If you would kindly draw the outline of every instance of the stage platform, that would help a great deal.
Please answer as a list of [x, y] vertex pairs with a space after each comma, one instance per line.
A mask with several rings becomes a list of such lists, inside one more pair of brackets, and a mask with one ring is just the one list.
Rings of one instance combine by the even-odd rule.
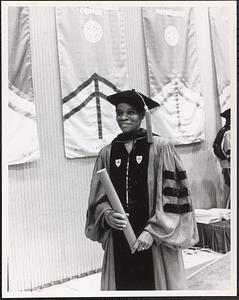
[[188, 279], [189, 290], [227, 290], [231, 288], [231, 252], [228, 252], [212, 262], [198, 270], [194, 273], [189, 276]]
[[[209, 249], [200, 249], [192, 250], [191, 249], [183, 251], [183, 257], [189, 286], [189, 290], [215, 290], [230, 289], [230, 252], [226, 254], [217, 253]], [[37, 293], [42, 296], [47, 295], [53, 295], [57, 296], [63, 293], [68, 293], [68, 294], [72, 292], [79, 293], [90, 291], [95, 292], [100, 292], [100, 281], [101, 273], [97, 273], [92, 275], [91, 275], [77, 279], [71, 280], [61, 284], [38, 290]]]

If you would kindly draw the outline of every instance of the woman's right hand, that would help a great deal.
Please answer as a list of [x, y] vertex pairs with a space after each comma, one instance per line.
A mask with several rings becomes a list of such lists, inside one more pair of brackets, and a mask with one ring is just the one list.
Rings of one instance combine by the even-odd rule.
[[115, 229], [119, 230], [123, 230], [126, 226], [127, 224], [127, 220], [126, 216], [120, 213], [114, 212], [115, 211], [110, 211], [105, 215], [105, 219], [108, 225]]

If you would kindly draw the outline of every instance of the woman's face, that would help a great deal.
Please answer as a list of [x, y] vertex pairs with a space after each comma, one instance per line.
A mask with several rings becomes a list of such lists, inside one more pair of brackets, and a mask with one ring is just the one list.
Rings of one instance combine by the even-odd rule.
[[117, 106], [116, 111], [116, 119], [119, 126], [123, 133], [124, 132], [130, 132], [135, 130], [139, 128], [141, 124], [143, 117], [143, 115], [138, 112], [132, 105], [125, 103], [121, 103]]

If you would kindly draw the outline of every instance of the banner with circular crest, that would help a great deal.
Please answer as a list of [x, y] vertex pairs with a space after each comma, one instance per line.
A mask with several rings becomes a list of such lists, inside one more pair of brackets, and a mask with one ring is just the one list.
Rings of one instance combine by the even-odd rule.
[[149, 78], [150, 90], [150, 94], [153, 100], [157, 101], [160, 105], [159, 109], [152, 111], [152, 125], [155, 133], [172, 138], [173, 144], [186, 144], [198, 142], [204, 140], [204, 103], [201, 90], [201, 84], [197, 53], [197, 49], [196, 34], [194, 22], [194, 10], [190, 7], [145, 7], [143, 10], [143, 20]]
[[109, 9], [76, 7], [64, 8], [59, 8], [56, 8], [56, 16], [61, 85], [62, 93], [65, 152], [67, 158], [91, 156], [97, 155], [100, 149], [111, 141], [120, 131], [115, 118], [115, 107], [107, 101], [107, 96], [128, 88], [128, 78], [124, 21], [121, 9], [115, 8]]

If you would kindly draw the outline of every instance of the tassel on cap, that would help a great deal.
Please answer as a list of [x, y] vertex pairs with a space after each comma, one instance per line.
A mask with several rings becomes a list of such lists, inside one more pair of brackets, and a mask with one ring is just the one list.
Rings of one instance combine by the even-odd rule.
[[147, 105], [146, 104], [143, 97], [137, 92], [138, 91], [132, 90], [135, 91], [138, 96], [142, 99], [144, 105], [145, 115], [146, 124], [147, 136], [148, 143], [153, 143], [152, 127], [151, 124], [151, 115]]

